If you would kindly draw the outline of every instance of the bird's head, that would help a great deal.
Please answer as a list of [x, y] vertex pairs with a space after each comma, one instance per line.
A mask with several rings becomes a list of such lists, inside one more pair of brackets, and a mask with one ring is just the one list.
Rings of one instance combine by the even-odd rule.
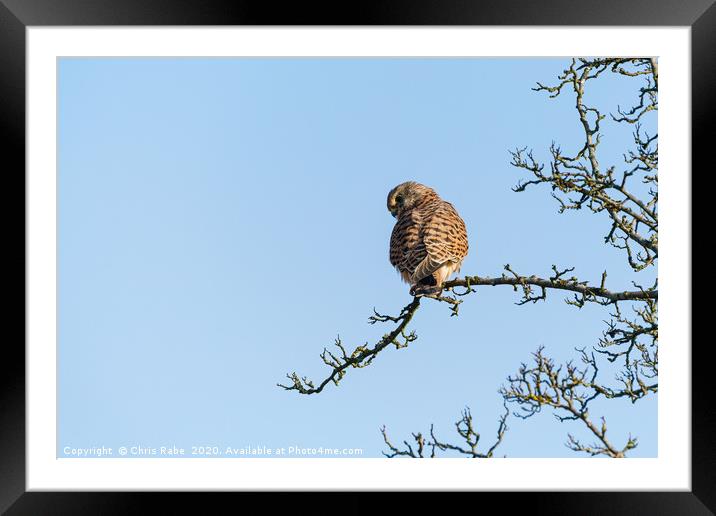
[[387, 206], [388, 210], [394, 217], [399, 218], [402, 213], [413, 208], [429, 199], [437, 197], [437, 193], [431, 188], [415, 182], [409, 181], [400, 184], [393, 188], [388, 195], [387, 202]]

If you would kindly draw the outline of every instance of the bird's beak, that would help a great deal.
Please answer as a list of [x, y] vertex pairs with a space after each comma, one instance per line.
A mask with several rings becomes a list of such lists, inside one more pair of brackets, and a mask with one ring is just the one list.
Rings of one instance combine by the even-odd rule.
[[391, 209], [390, 211], [391, 215], [395, 218], [397, 217], [397, 209]]

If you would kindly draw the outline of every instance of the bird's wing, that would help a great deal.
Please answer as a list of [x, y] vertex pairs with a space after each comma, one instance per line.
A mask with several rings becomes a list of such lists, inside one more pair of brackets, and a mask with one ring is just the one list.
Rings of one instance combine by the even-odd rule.
[[428, 258], [428, 253], [424, 244], [421, 242], [405, 253], [403, 261], [403, 269], [414, 277], [416, 269]]
[[426, 255], [416, 267], [412, 275], [416, 282], [432, 274], [443, 264], [448, 261], [459, 263], [467, 254], [468, 249], [466, 228], [464, 222], [450, 203], [444, 201], [433, 213], [430, 218], [423, 227], [422, 238], [426, 251]]
[[389, 259], [391, 264], [401, 272], [406, 272], [411, 273], [426, 254], [425, 248], [420, 241], [420, 224], [409, 215], [399, 219], [396, 223], [391, 235]]

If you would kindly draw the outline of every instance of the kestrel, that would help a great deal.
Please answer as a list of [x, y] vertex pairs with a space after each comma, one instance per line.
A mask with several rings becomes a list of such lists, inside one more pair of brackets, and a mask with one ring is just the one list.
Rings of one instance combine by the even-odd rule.
[[399, 272], [403, 280], [411, 285], [410, 291], [411, 295], [434, 295], [442, 292], [442, 286], [449, 276], [460, 269], [461, 264], [468, 252], [468, 243], [465, 223], [451, 204], [441, 199], [433, 189], [418, 183], [410, 181], [400, 184], [391, 190], [387, 199], [387, 208], [397, 220], [392, 232], [390, 243], [390, 262]]

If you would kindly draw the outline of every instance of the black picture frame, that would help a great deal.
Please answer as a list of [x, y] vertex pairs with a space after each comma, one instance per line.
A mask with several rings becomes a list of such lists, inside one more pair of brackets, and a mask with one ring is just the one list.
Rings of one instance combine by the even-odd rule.
[[[712, 94], [716, 89], [716, 7], [713, 0], [599, 0], [507, 0], [439, 1], [421, 0], [341, 2], [295, 2], [279, 7], [268, 1], [182, 0], [0, 0], [0, 122], [2, 157], [6, 195], [3, 204], [8, 240], [23, 250], [13, 253], [12, 268], [6, 267], [5, 281], [21, 283], [25, 299], [25, 227], [18, 222], [25, 212], [25, 30], [28, 26], [207, 25], [528, 25], [691, 26], [692, 63], [692, 169], [705, 169], [714, 135], [714, 102]], [[192, 510], [192, 503], [200, 503], [201, 513], [211, 512], [207, 504], [224, 504], [235, 496], [258, 497], [251, 493], [227, 493], [197, 498], [184, 493], [53, 493], [25, 492], [25, 303], [16, 302], [6, 310], [6, 327], [21, 331], [4, 341], [0, 379], [0, 509], [8, 514], [97, 514], [134, 512], [150, 501], [160, 501], [164, 514]], [[716, 509], [716, 453], [710, 437], [716, 434], [713, 397], [708, 395], [710, 342], [698, 341], [692, 348], [692, 492], [488, 493], [452, 494], [452, 500], [489, 496], [502, 507], [521, 512], [543, 507], [551, 514], [599, 514], [628, 512], [632, 514], [712, 514]], [[365, 494], [321, 494], [323, 506], [348, 509], [366, 507]], [[404, 502], [422, 504], [422, 496], [406, 495]], [[278, 509], [286, 498], [273, 495], [272, 505]], [[7, 201], [21, 199], [21, 207]]]

